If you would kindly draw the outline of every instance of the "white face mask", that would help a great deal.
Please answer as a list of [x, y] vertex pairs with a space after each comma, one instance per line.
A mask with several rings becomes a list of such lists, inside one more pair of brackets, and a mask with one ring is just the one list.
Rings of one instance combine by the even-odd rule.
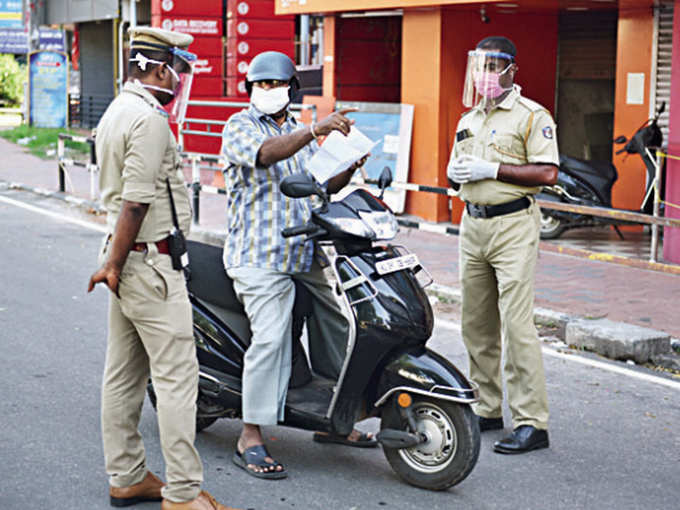
[[261, 112], [269, 115], [274, 114], [280, 111], [290, 102], [289, 95], [290, 86], [284, 87], [279, 87], [268, 89], [253, 86], [250, 99], [251, 103]]

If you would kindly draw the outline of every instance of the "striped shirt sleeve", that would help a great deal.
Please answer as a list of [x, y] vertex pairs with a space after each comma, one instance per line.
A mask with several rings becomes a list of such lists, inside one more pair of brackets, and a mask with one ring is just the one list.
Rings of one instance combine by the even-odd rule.
[[222, 137], [222, 154], [227, 161], [232, 165], [252, 168], [256, 168], [257, 155], [263, 143], [269, 137], [246, 115], [235, 114], [229, 120], [225, 126]]

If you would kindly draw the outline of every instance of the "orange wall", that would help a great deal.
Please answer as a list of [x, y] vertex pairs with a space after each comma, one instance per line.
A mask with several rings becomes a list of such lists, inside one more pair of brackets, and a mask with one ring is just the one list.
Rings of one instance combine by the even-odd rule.
[[[458, 120], [465, 109], [462, 104], [462, 93], [467, 54], [483, 38], [490, 35], [505, 35], [514, 41], [518, 49], [517, 61], [519, 68], [517, 83], [523, 86], [523, 94], [539, 102], [552, 111], [554, 107], [558, 30], [557, 13], [512, 15], [492, 15], [489, 23], [482, 23], [478, 12], [449, 9], [437, 9], [429, 11], [405, 11], [403, 19], [402, 62], [402, 102], [415, 105], [415, 114], [410, 175], [409, 180], [414, 183], [447, 186], [446, 168]], [[434, 199], [432, 194], [409, 192], [406, 211], [432, 221], [442, 221], [449, 218], [445, 196]], [[459, 221], [463, 206], [458, 199], [454, 199], [450, 218], [455, 222]]]
[[[614, 123], [614, 136], [624, 135], [630, 137], [650, 115], [649, 99], [654, 23], [652, 9], [644, 10], [623, 10], [619, 12]], [[613, 188], [612, 195], [612, 204], [614, 208], [639, 209], [644, 195], [646, 174], [644, 164], [638, 156], [632, 155], [626, 158], [624, 154], [620, 155], [614, 154], [612, 160], [618, 171], [618, 179]], [[632, 105], [626, 104], [628, 73], [645, 73], [644, 105]], [[614, 151], [621, 147], [615, 146]]]
[[324, 51], [323, 74], [323, 95], [329, 97], [335, 97], [335, 66], [336, 38], [336, 19], [333, 15], [324, 17], [324, 38], [323, 45]]
[[[438, 169], [445, 168], [444, 151], [441, 146], [446, 137], [439, 104], [442, 97], [442, 54], [445, 50], [442, 46], [442, 13], [440, 8], [427, 11], [405, 11], [402, 23], [402, 67], [401, 102], [414, 105], [414, 118], [409, 180], [418, 184], [441, 185]], [[431, 221], [442, 221], [448, 217], [446, 197], [424, 193], [407, 193], [406, 211], [420, 216]]]

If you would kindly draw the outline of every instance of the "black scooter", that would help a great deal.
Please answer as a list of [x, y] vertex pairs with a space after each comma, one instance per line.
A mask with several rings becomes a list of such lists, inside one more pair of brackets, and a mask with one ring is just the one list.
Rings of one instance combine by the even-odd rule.
[[[330, 202], [326, 194], [312, 178], [296, 173], [281, 182], [282, 193], [294, 199], [318, 194], [323, 204], [314, 210], [310, 223], [283, 230], [283, 236], [303, 235], [335, 250], [330, 264], [336, 279], [336, 291], [345, 310], [350, 330], [344, 363], [338, 380], [330, 380], [311, 373], [300, 339], [305, 316], [309, 316], [309, 295], [302, 285], [296, 287], [293, 327], [293, 367], [282, 425], [308, 430], [347, 435], [359, 419], [376, 416], [381, 418], [381, 430], [377, 436], [389, 464], [403, 480], [420, 488], [443, 490], [465, 480], [477, 462], [480, 446], [480, 433], [477, 419], [469, 406], [478, 400], [478, 391], [456, 367], [443, 357], [425, 347], [433, 328], [433, 312], [419, 279], [432, 281], [414, 254], [399, 246], [377, 245], [375, 241], [393, 239], [398, 227], [393, 214], [383, 202], [365, 190], [356, 190], [340, 201]], [[241, 417], [241, 379], [244, 355], [251, 337], [248, 319], [223, 268], [221, 248], [190, 241], [191, 276], [188, 285], [193, 310], [194, 330], [200, 368], [197, 425], [199, 432], [222, 417], [237, 418]], [[388, 168], [379, 179], [382, 191], [392, 182]], [[149, 394], [153, 404], [156, 398], [150, 384]]]
[[[561, 155], [557, 184], [543, 189], [536, 197], [539, 199], [577, 205], [611, 208], [611, 192], [618, 175], [616, 167], [609, 162], [586, 161]], [[615, 153], [638, 154], [642, 159], [647, 170], [646, 193], [639, 211], [648, 214], [652, 214], [653, 198], [653, 184], [656, 172], [654, 149], [662, 146], [663, 136], [658, 124], [659, 117], [665, 108], [665, 101], [659, 108], [655, 116], [644, 123], [629, 140], [624, 136], [617, 137], [613, 143], [626, 145]], [[617, 225], [631, 225], [635, 223], [619, 220], [543, 208], [540, 235], [542, 239], [555, 239], [560, 237], [567, 229], [605, 225], [613, 225], [621, 239], [624, 238]], [[661, 173], [661, 197], [664, 193], [665, 164]]]

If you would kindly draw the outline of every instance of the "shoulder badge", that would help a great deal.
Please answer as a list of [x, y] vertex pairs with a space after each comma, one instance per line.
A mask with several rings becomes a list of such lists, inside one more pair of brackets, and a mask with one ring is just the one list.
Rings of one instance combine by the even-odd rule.
[[544, 138], [549, 139], [553, 139], [553, 130], [551, 126], [547, 126], [543, 128], [542, 131]]

